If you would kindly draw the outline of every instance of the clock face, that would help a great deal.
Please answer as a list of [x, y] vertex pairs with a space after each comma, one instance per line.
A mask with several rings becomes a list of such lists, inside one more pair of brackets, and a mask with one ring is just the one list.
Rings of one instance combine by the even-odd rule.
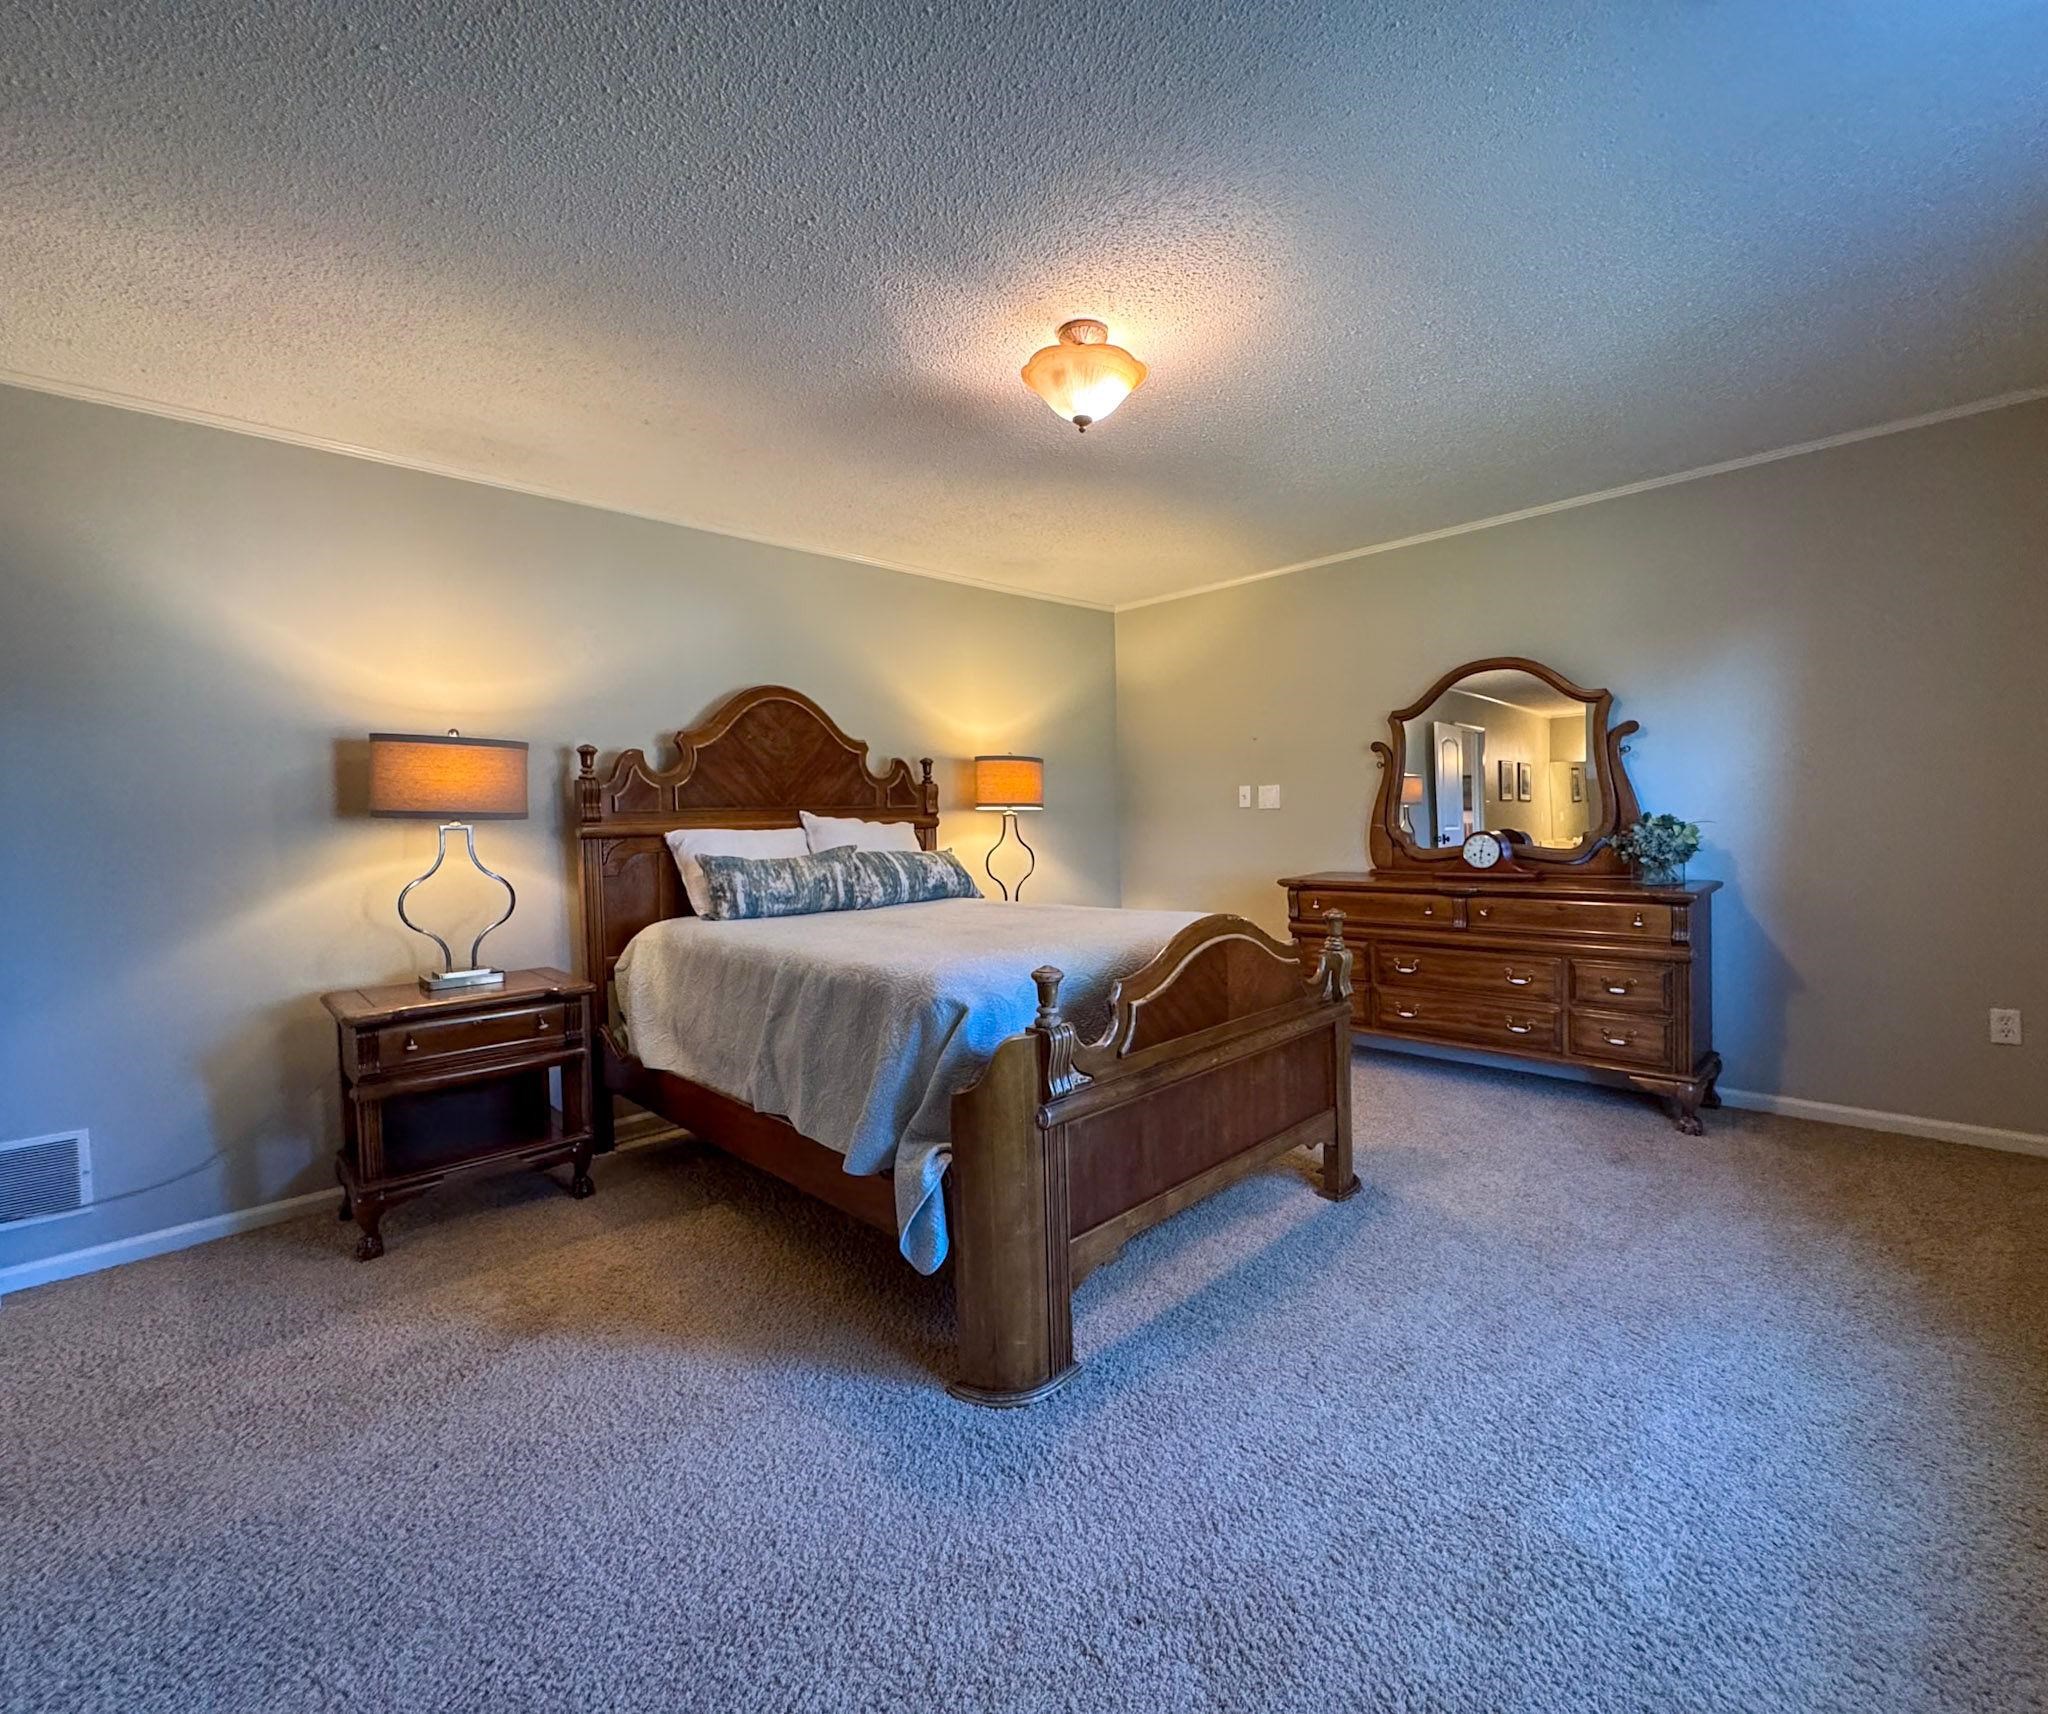
[[1493, 868], [1503, 857], [1503, 846], [1498, 837], [1490, 833], [1478, 832], [1467, 838], [1462, 848], [1462, 858], [1468, 866], [1481, 870]]

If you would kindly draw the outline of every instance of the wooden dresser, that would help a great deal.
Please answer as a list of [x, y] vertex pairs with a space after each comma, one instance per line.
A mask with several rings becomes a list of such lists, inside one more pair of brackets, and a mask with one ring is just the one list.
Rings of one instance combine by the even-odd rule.
[[1624, 1080], [1669, 1102], [1680, 1131], [1700, 1134], [1699, 1109], [1717, 1105], [1713, 1087], [1722, 1065], [1712, 1046], [1709, 905], [1718, 882], [1649, 887], [1624, 876], [1549, 874], [1527, 882], [1402, 873], [1326, 872], [1285, 878], [1291, 926], [1305, 967], [1317, 965], [1329, 910], [1344, 913], [1344, 937], [1355, 953], [1352, 1002], [1355, 1028], [1386, 1037], [1576, 1066]]

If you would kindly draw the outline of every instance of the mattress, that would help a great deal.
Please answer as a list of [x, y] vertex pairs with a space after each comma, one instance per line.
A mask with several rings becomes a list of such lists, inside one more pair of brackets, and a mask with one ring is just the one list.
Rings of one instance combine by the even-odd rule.
[[937, 1270], [949, 1249], [941, 1184], [949, 1159], [950, 1098], [978, 1078], [1001, 1041], [1027, 1027], [1037, 1009], [1031, 970], [1050, 963], [1065, 972], [1060, 1009], [1087, 1038], [1106, 1025], [1113, 983], [1140, 968], [1198, 914], [953, 899], [872, 910], [741, 921], [682, 917], [653, 924], [634, 937], [618, 962], [616, 991], [630, 1050], [644, 1065], [693, 1080], [788, 1121], [804, 1135], [844, 1156], [849, 1174], [893, 1173], [900, 1248], [920, 1273]]

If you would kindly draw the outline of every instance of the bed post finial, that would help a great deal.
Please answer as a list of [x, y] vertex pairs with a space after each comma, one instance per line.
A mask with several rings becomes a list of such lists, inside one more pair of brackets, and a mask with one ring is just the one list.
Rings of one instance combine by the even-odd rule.
[[934, 758], [928, 756], [920, 758], [921, 782], [921, 801], [926, 814], [937, 814], [937, 789], [933, 778]]
[[1324, 914], [1328, 926], [1317, 974], [1318, 983], [1322, 996], [1326, 1001], [1348, 999], [1352, 992], [1351, 974], [1354, 956], [1342, 939], [1344, 916], [1341, 911], [1332, 909]]
[[600, 820], [600, 789], [594, 766], [598, 747], [586, 744], [577, 746], [580, 768], [577, 778], [577, 795], [580, 821], [588, 823]]
[[1037, 989], [1038, 1009], [1031, 1031], [1042, 1040], [1041, 1064], [1044, 1100], [1056, 1099], [1074, 1091], [1085, 1080], [1074, 1068], [1073, 1059], [1078, 1040], [1074, 1027], [1062, 1019], [1058, 1007], [1058, 990], [1064, 979], [1063, 970], [1047, 965], [1034, 970], [1031, 974]]

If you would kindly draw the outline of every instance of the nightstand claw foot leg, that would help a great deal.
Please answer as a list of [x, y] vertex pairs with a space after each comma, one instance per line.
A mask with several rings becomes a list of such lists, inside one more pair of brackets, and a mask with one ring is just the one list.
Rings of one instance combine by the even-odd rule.
[[572, 1158], [572, 1176], [569, 1186], [571, 1196], [578, 1199], [586, 1198], [594, 1193], [594, 1184], [589, 1173], [591, 1151], [586, 1148], [578, 1151]]

